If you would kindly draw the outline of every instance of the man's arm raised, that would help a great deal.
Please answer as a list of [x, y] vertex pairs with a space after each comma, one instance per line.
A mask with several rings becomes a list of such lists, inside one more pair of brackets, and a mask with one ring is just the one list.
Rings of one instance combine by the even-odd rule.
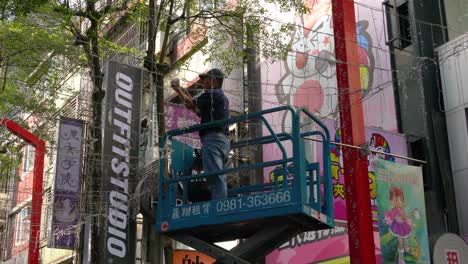
[[178, 93], [178, 94], [185, 106], [193, 111], [197, 110], [195, 105], [192, 97], [188, 91], [180, 86], [180, 82], [179, 79], [175, 79], [171, 80], [171, 88]]

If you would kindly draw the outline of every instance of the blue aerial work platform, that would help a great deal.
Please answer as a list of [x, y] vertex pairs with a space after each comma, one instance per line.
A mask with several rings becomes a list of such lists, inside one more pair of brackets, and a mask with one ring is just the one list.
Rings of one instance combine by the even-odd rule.
[[[305, 108], [293, 108], [288, 105], [222, 120], [167, 132], [160, 142], [160, 173], [156, 229], [157, 231], [215, 258], [218, 263], [251, 263], [264, 256], [300, 232], [332, 228], [334, 227], [330, 156], [330, 138], [328, 130], [325, 125]], [[261, 151], [263, 145], [274, 144], [281, 150], [281, 156], [274, 160], [228, 168], [218, 172], [193, 174], [190, 167], [193, 160], [193, 149], [187, 146], [182, 148], [173, 138], [180, 135], [197, 131], [204, 128], [222, 125], [227, 125], [259, 119], [268, 133], [264, 136], [231, 143], [231, 149], [257, 145]], [[228, 189], [228, 199], [198, 202], [191, 202], [188, 193], [189, 185], [196, 181], [220, 173], [224, 174], [267, 167], [274, 167], [271, 182]], [[265, 116], [289, 110], [291, 119], [291, 133], [275, 132]], [[322, 145], [322, 160], [313, 162], [306, 159], [304, 141], [311, 137], [318, 138]], [[216, 246], [214, 242], [227, 241], [241, 238], [241, 243], [229, 251]], [[168, 140], [174, 141], [169, 152]], [[171, 165], [168, 169], [167, 160], [170, 156]], [[316, 128], [312, 131], [303, 131], [312, 127]]]

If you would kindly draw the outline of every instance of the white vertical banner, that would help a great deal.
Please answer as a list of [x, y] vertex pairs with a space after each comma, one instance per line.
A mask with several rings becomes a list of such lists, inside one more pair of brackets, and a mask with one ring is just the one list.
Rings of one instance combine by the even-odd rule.
[[83, 132], [84, 122], [81, 120], [66, 118], [60, 118], [56, 167], [56, 173], [54, 185], [52, 214], [51, 233], [48, 237], [48, 247], [55, 248], [70, 249], [74, 249], [77, 238], [77, 227], [79, 215], [80, 189], [82, 170]]

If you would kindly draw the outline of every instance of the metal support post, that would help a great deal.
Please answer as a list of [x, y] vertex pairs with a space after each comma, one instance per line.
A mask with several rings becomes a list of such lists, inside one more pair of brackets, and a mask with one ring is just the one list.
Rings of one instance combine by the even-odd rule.
[[302, 231], [298, 228], [290, 225], [278, 225], [273, 229], [269, 226], [259, 230], [254, 234], [235, 247], [230, 250], [226, 250], [214, 244], [195, 237], [191, 235], [187, 235], [182, 233], [170, 234], [170, 237], [205, 254], [209, 255], [217, 260], [214, 264], [247, 264], [254, 263], [261, 258], [295, 235], [296, 235]]
[[13, 121], [12, 121], [5, 118], [1, 120], [0, 124], [5, 127], [11, 132], [35, 147], [35, 154], [33, 174], [33, 181], [32, 200], [31, 211], [30, 232], [30, 236], [28, 254], [28, 264], [39, 264], [39, 250], [40, 234], [41, 214], [42, 202], [43, 180], [43, 173], [45, 149], [45, 143], [36, 136]]
[[[338, 88], [339, 110], [343, 143], [358, 146], [365, 144], [365, 133], [360, 82], [360, 77], [354, 6], [354, 0], [332, 0], [333, 10], [333, 22], [336, 62], [336, 72]], [[348, 148], [343, 148], [343, 160], [345, 172], [345, 183], [348, 229], [351, 263], [375, 263], [375, 253], [370, 202], [370, 195], [367, 166], [367, 157], [361, 155], [359, 150]]]

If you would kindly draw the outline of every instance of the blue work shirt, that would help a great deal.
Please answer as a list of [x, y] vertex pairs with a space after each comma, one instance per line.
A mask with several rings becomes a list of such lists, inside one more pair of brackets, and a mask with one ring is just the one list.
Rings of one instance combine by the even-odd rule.
[[[203, 93], [194, 99], [194, 103], [196, 107], [196, 111], [197, 115], [201, 118], [201, 124], [218, 120], [229, 118], [229, 102], [222, 89], [208, 89]], [[199, 131], [200, 138], [210, 133], [223, 133], [229, 135], [228, 125], [225, 126], [215, 127], [203, 129]]]

